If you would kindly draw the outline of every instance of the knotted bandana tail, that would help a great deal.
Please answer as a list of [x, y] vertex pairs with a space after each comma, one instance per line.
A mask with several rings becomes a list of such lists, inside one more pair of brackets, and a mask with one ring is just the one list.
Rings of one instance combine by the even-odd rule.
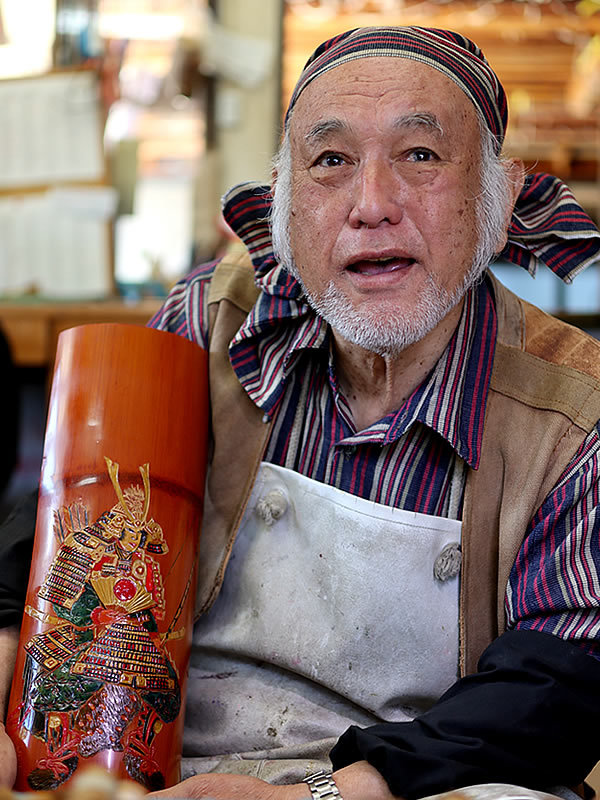
[[534, 276], [539, 263], [544, 264], [566, 283], [570, 283], [577, 274], [591, 264], [600, 260], [600, 234], [594, 222], [577, 202], [568, 186], [556, 177], [545, 173], [536, 173], [528, 176], [515, 208], [508, 234], [508, 243], [500, 256], [526, 269]]

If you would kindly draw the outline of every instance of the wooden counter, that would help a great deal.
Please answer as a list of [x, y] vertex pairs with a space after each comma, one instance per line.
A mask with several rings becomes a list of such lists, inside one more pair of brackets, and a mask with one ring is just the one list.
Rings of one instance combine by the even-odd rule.
[[156, 297], [134, 302], [125, 302], [119, 299], [84, 303], [67, 302], [61, 303], [57, 302], [25, 301], [14, 302], [0, 301], [0, 326], [8, 339], [16, 366], [24, 367], [49, 367], [53, 365], [58, 335], [62, 330], [84, 324], [114, 322], [144, 325], [160, 307], [162, 301]]

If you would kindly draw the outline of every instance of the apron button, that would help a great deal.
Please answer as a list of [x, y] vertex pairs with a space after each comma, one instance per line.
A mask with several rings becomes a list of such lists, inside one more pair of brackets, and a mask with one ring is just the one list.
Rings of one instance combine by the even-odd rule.
[[450, 543], [444, 547], [435, 560], [433, 570], [434, 578], [442, 582], [454, 577], [459, 574], [461, 566], [462, 557], [461, 548], [459, 543]]
[[255, 509], [258, 515], [267, 527], [271, 527], [275, 521], [279, 520], [284, 514], [288, 506], [288, 499], [285, 493], [279, 489], [274, 489], [269, 492], [263, 497], [258, 500]]

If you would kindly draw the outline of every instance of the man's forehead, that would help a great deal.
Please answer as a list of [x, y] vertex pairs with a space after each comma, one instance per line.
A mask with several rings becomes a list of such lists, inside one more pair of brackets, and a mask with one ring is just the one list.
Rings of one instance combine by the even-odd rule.
[[407, 59], [377, 56], [341, 64], [319, 76], [308, 85], [298, 100], [290, 118], [291, 128], [311, 140], [336, 131], [342, 131], [347, 127], [346, 114], [353, 116], [363, 109], [370, 114], [382, 107], [389, 116], [389, 124], [399, 129], [410, 127], [422, 127], [441, 132], [458, 118], [465, 122], [470, 115], [475, 120], [476, 110], [470, 100], [448, 77], [425, 64]]

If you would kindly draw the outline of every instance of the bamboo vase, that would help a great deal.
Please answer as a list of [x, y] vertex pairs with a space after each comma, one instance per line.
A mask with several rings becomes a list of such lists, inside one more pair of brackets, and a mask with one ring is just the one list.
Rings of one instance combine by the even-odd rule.
[[154, 791], [179, 781], [185, 692], [192, 631], [198, 539], [201, 521], [207, 446], [208, 406], [206, 352], [176, 335], [133, 325], [103, 324], [72, 328], [59, 336], [44, 446], [33, 557], [6, 728], [16, 747], [18, 763], [17, 790], [52, 790], [69, 781], [76, 770], [93, 763]]

